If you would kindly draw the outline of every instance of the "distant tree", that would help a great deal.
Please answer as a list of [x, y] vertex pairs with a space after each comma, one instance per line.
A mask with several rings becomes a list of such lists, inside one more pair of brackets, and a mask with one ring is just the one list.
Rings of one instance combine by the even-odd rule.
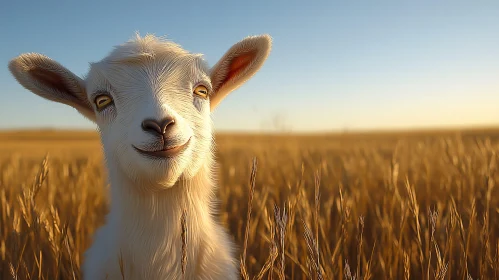
[[260, 129], [266, 131], [271, 131], [283, 133], [291, 132], [293, 128], [286, 114], [284, 113], [276, 113], [278, 112], [274, 113], [269, 117], [262, 120], [260, 124]]

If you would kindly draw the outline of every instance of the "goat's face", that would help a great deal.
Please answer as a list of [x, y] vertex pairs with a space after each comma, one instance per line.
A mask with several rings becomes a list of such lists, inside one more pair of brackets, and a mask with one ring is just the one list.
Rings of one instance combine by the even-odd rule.
[[97, 123], [99, 127], [106, 157], [117, 163], [120, 170], [140, 186], [171, 187], [182, 177], [189, 179], [196, 173], [211, 152], [212, 128], [210, 113], [209, 95], [212, 87], [208, 69], [199, 56], [163, 53], [153, 57], [141, 56], [135, 61], [113, 61], [109, 59], [93, 64], [86, 80], [87, 96], [94, 109]]
[[12, 60], [9, 64], [9, 68], [19, 83], [36, 94], [50, 100], [70, 105], [98, 125], [107, 161], [113, 171], [118, 171], [139, 186], [156, 189], [171, 188], [181, 178], [187, 179], [192, 178], [207, 159], [211, 159], [212, 126], [210, 114], [225, 96], [248, 80], [260, 69], [270, 52], [271, 40], [268, 35], [249, 37], [233, 45], [213, 68], [209, 69], [199, 55], [189, 53], [176, 44], [160, 40], [153, 36], [149, 35], [126, 43], [115, 48], [111, 54], [99, 62], [93, 63], [84, 81], [56, 62], [45, 56], [37, 54], [24, 54]]

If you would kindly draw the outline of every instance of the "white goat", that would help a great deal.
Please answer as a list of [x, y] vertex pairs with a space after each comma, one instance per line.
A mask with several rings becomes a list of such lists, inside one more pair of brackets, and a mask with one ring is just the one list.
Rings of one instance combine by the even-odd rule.
[[86, 253], [82, 271], [84, 279], [121, 279], [120, 258], [123, 264], [125, 279], [179, 279], [183, 278], [181, 262], [182, 255], [181, 218], [184, 208], [187, 212], [187, 265], [184, 279], [235, 279], [239, 277], [238, 265], [233, 255], [234, 245], [225, 230], [213, 216], [215, 182], [214, 177], [213, 130], [210, 114], [223, 98], [244, 83], [258, 71], [268, 57], [271, 46], [271, 37], [267, 35], [247, 37], [230, 48], [214, 67], [208, 68], [201, 55], [188, 52], [176, 44], [147, 34], [143, 39], [138, 34], [135, 39], [118, 46], [104, 59], [92, 64], [84, 81], [58, 63], [43, 55], [31, 53], [19, 55], [9, 63], [9, 69], [20, 84], [41, 97], [71, 106], [98, 125], [109, 176], [111, 204], [105, 225], [96, 231], [92, 245]]

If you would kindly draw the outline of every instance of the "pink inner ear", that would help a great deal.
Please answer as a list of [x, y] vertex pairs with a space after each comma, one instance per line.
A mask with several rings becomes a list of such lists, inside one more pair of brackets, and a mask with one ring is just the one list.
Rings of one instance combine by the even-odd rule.
[[73, 95], [73, 94], [70, 88], [66, 86], [62, 77], [59, 75], [50, 71], [43, 69], [38, 68], [34, 68], [29, 70], [29, 74], [38, 81], [44, 85], [52, 89], [54, 89], [60, 92]]
[[255, 58], [256, 54], [256, 51], [251, 51], [242, 54], [238, 56], [231, 60], [227, 74], [225, 78], [222, 83], [223, 84], [236, 77], [243, 71], [244, 71], [251, 62]]

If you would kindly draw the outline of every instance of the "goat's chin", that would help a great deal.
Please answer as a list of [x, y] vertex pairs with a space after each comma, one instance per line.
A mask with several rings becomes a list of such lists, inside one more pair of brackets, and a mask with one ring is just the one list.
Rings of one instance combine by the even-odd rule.
[[147, 184], [144, 184], [143, 186], [139, 186], [142, 188], [146, 191], [156, 192], [171, 189], [175, 187], [176, 187], [178, 180], [179, 182], [179, 177], [170, 177], [168, 178], [162, 178], [162, 180], [153, 181], [149, 180], [148, 180]]
[[131, 178], [134, 186], [138, 190], [149, 192], [149, 191], [154, 192], [175, 188], [178, 183], [181, 179], [181, 175], [180, 171], [165, 170], [154, 173], [151, 169], [150, 171], [142, 173], [141, 176]]
[[153, 192], [166, 190], [174, 188], [182, 181], [192, 179], [199, 170], [202, 161], [198, 158], [201, 153], [195, 152], [194, 145], [190, 145], [187, 149], [177, 154], [170, 157], [153, 157], [142, 153], [134, 149], [129, 149], [117, 151], [112, 155], [116, 160], [117, 165], [122, 176], [128, 177], [131, 184], [138, 190], [149, 192]]
[[130, 178], [133, 184], [139, 189], [146, 191], [160, 191], [174, 187], [180, 179], [185, 168], [188, 162], [186, 160], [185, 156], [181, 155], [167, 158], [155, 158], [142, 155], [142, 154], [137, 153], [133, 156], [134, 160], [123, 162], [120, 164], [123, 173]]

